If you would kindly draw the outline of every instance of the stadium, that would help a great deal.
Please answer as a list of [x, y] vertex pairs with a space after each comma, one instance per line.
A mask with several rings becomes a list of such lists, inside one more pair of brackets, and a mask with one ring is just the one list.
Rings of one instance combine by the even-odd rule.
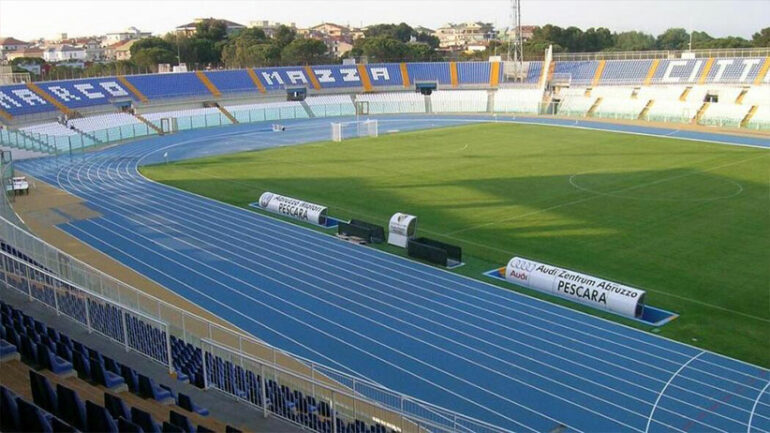
[[0, 213], [0, 338], [0, 431], [236, 431], [349, 433], [506, 432], [770, 432], [770, 239], [768, 179], [770, 161], [770, 47], [568, 52], [549, 44], [536, 55], [524, 55], [519, 1], [514, 1], [508, 54], [426, 61], [358, 59], [233, 68], [200, 67], [159, 65], [154, 72], [39, 80], [27, 73], [0, 74], [0, 136], [3, 197]]

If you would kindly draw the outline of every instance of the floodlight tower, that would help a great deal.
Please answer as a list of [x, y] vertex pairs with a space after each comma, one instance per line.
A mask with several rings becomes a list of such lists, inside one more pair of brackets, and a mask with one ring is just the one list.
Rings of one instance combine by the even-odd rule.
[[511, 8], [511, 20], [508, 37], [508, 62], [512, 63], [515, 80], [520, 80], [523, 70], [523, 47], [521, 23], [521, 0], [510, 0]]

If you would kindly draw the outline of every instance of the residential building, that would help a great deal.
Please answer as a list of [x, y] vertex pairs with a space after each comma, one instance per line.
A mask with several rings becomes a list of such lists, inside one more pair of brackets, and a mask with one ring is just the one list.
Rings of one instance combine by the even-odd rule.
[[6, 58], [7, 61], [11, 61], [17, 58], [43, 58], [43, 54], [44, 50], [38, 47], [29, 47], [27, 48], [7, 53]]
[[352, 37], [349, 27], [339, 25], [332, 23], [322, 23], [305, 29], [298, 30], [298, 34], [304, 35], [312, 37], [316, 37], [319, 35], [324, 38], [331, 38], [335, 40], [344, 40], [349, 43], [352, 42]]
[[176, 32], [183, 35], [188, 36], [193, 36], [197, 31], [197, 25], [202, 22], [209, 20], [216, 20], [224, 22], [226, 26], [226, 32], [228, 35], [246, 28], [246, 26], [228, 20], [211, 18], [196, 18], [193, 22], [181, 25], [176, 27]]
[[464, 50], [471, 45], [476, 46], [495, 37], [493, 25], [491, 23], [473, 22], [454, 24], [450, 23], [441, 27], [435, 31], [435, 36], [439, 38], [439, 47], [444, 49], [453, 50]]
[[132, 26], [120, 32], [114, 32], [108, 33], [103, 37], [102, 41], [102, 45], [106, 47], [122, 42], [130, 40], [135, 40], [144, 38], [149, 37], [152, 35], [150, 32], [143, 32], [136, 28]]
[[133, 39], [129, 40], [125, 40], [111, 45], [105, 48], [105, 58], [112, 61], [130, 60], [131, 56], [130, 47], [139, 39]]
[[[522, 26], [521, 29], [522, 41], [527, 41], [533, 37], [534, 31], [539, 27], [530, 25]], [[515, 32], [511, 29], [507, 29], [503, 35], [502, 34], [502, 38], [507, 40], [515, 36]]]
[[249, 28], [258, 28], [264, 31], [267, 37], [273, 37], [281, 26], [285, 26], [291, 28], [289, 29], [297, 30], [296, 24], [293, 22], [287, 24], [276, 22], [271, 22], [267, 20], [259, 20], [255, 21], [249, 21]]
[[53, 46], [46, 48], [43, 52], [43, 59], [48, 62], [81, 62], [86, 60], [86, 49], [82, 47], [77, 47], [65, 44]]
[[8, 37], [0, 39], [0, 59], [6, 59], [7, 53], [15, 52], [16, 51], [25, 49], [31, 45], [26, 42], [16, 39], [12, 37]]

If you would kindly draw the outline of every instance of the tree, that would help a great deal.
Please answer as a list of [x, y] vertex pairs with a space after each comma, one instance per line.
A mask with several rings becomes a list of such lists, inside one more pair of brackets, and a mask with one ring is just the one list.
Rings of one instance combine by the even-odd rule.
[[221, 61], [229, 67], [253, 67], [279, 64], [281, 48], [266, 36], [263, 30], [256, 28], [248, 28], [228, 40], [223, 44], [221, 52]]
[[615, 44], [615, 36], [609, 29], [601, 27], [602, 28], [590, 28], [583, 33], [582, 38], [582, 49], [585, 51], [601, 51], [611, 49]]
[[629, 31], [616, 34], [615, 37], [615, 43], [613, 49], [620, 51], [635, 51], [652, 50], [656, 48], [656, 41], [654, 36], [642, 32], [634, 31]]
[[689, 42], [689, 35], [685, 29], [681, 28], [670, 28], [658, 36], [656, 40], [657, 48], [663, 50], [683, 50], [687, 49]]
[[439, 38], [433, 35], [428, 34], [424, 32], [419, 32], [416, 37], [417, 42], [427, 43], [429, 47], [434, 50], [439, 47], [440, 42]]
[[137, 53], [142, 50], [152, 48], [159, 48], [164, 49], [172, 52], [175, 48], [172, 44], [165, 40], [158, 37], [147, 37], [134, 42], [130, 48], [130, 52], [133, 57]]
[[281, 25], [276, 32], [273, 38], [276, 44], [281, 48], [285, 47], [295, 40], [296, 36], [296, 31], [293, 29], [284, 25]]
[[382, 36], [377, 37], [366, 38], [361, 41], [360, 48], [360, 55], [364, 55], [368, 57], [370, 61], [386, 62], [391, 61], [399, 61], [404, 59], [409, 52], [408, 45], [396, 39]]
[[176, 53], [166, 49], [158, 47], [151, 47], [153, 48], [148, 48], [137, 51], [136, 54], [132, 54], [132, 61], [141, 68], [145, 68], [153, 71], [157, 71], [157, 65], [160, 63], [176, 63]]
[[19, 57], [15, 58], [10, 62], [12, 66], [27, 65], [34, 64], [42, 65], [46, 62], [42, 58], [32, 57]]
[[752, 43], [754, 47], [770, 47], [770, 27], [767, 27], [752, 35]]
[[281, 62], [288, 65], [313, 64], [320, 64], [328, 61], [327, 51], [327, 47], [323, 41], [312, 39], [295, 39], [281, 50]]
[[196, 24], [196, 30], [195, 37], [201, 39], [207, 39], [213, 41], [217, 41], [224, 40], [227, 36], [227, 25], [223, 20], [213, 19], [204, 19]]

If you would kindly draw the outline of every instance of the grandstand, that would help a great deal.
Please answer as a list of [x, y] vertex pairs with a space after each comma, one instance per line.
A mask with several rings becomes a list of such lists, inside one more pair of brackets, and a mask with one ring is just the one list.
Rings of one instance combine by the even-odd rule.
[[[280, 428], [324, 432], [388, 433], [405, 432], [501, 432], [507, 429], [405, 395], [362, 377], [282, 352], [251, 336], [219, 325], [145, 294], [74, 259], [12, 223], [12, 209], [6, 203], [0, 224], [3, 266], [0, 312], [3, 364], [25, 379], [0, 388], [4, 430], [193, 431], [239, 431], [225, 422], [241, 406], [231, 406], [230, 411], [200, 406], [224, 394], [253, 412], [288, 422]], [[122, 76], [0, 85], [0, 147], [24, 151], [27, 157], [87, 155], [91, 148], [191, 130], [254, 123], [288, 122], [292, 127], [301, 122], [340, 118], [416, 114], [428, 119], [458, 115], [535, 119], [541, 116], [595, 120], [670, 123], [671, 128], [719, 128], [720, 132], [753, 132], [765, 135], [770, 128], [770, 58], [749, 54], [739, 57], [611, 59], [595, 58], [526, 62], [525, 82], [506, 81], [506, 65], [500, 62], [440, 62], [291, 66]], [[133, 364], [73, 336], [73, 326], [114, 346], [144, 361]], [[307, 92], [307, 97], [289, 101], [287, 91], [299, 88]], [[420, 93], [422, 84], [435, 90]], [[272, 428], [254, 424], [248, 428]]]

